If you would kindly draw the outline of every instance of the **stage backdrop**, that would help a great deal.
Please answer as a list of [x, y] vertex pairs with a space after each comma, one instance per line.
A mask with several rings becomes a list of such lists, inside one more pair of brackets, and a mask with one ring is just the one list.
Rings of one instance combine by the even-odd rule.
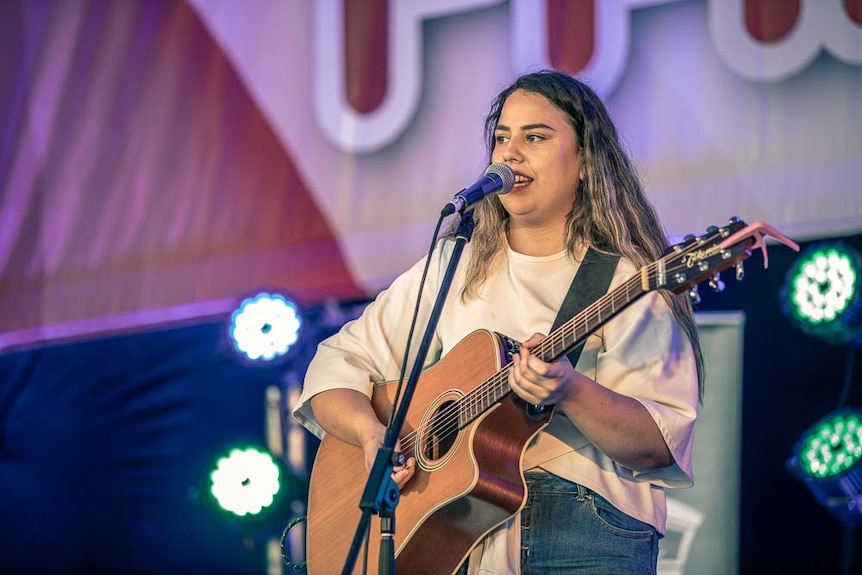
[[[477, 179], [487, 164], [480, 130], [492, 97], [518, 73], [552, 66], [587, 80], [605, 99], [673, 238], [735, 217], [767, 221], [799, 241], [862, 233], [862, 0], [69, 0], [2, 0], [0, 4], [0, 465], [2, 484], [0, 562], [43, 570], [110, 569], [171, 572], [264, 571], [247, 556], [261, 550], [230, 533], [229, 545], [209, 535], [214, 521], [187, 491], [217, 446], [245, 433], [260, 434], [260, 393], [271, 378], [246, 374], [222, 356], [209, 357], [227, 315], [240, 297], [262, 286], [285, 290], [307, 305], [370, 296], [424, 255], [438, 212], [454, 193]], [[772, 268], [758, 276], [759, 256], [753, 257], [745, 287], [712, 296], [712, 305], [743, 309], [753, 351], [746, 347], [744, 407], [749, 413], [741, 469], [732, 469], [739, 450], [736, 373], [742, 316], [702, 325], [711, 357], [729, 372], [711, 372], [698, 442], [697, 488], [672, 494], [673, 531], [663, 545], [662, 572], [688, 550], [688, 572], [723, 558], [732, 573], [738, 544], [743, 573], [835, 570], [840, 547], [837, 525], [783, 469], [791, 444], [807, 426], [833, 406], [841, 382], [832, 348], [818, 346], [776, 319], [778, 287], [793, 254], [775, 250]]]
[[5, 0], [0, 9], [0, 348], [212, 315], [228, 309], [237, 295], [264, 285], [282, 287], [305, 302], [372, 294], [425, 253], [437, 214], [452, 195], [475, 180], [487, 165], [480, 130], [493, 95], [519, 72], [551, 66], [584, 78], [604, 97], [673, 236], [696, 232], [736, 214], [749, 221], [763, 219], [799, 240], [862, 230], [862, 107], [862, 0], [423, 0], [173, 0]]

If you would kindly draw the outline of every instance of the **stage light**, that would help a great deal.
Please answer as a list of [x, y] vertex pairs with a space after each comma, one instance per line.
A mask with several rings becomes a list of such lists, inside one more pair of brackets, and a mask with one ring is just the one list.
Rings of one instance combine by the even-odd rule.
[[299, 338], [302, 328], [302, 317], [299, 306], [295, 302], [281, 294], [263, 292], [242, 301], [231, 317], [229, 332], [234, 348], [243, 358], [253, 362], [269, 362], [284, 357]]
[[788, 469], [809, 489], [819, 502], [847, 527], [855, 527], [862, 519], [862, 438], [862, 410], [847, 407], [831, 412], [813, 424], [800, 438], [793, 448], [793, 454], [787, 463]]
[[281, 478], [280, 467], [272, 455], [264, 449], [253, 446], [232, 448], [227, 454], [219, 458], [210, 476], [210, 493], [217, 503], [222, 509], [240, 517], [257, 515], [272, 504], [280, 490]]
[[839, 242], [816, 244], [801, 254], [787, 274], [781, 294], [783, 300], [782, 311], [805, 333], [835, 344], [862, 344], [862, 265], [862, 257], [854, 248]]

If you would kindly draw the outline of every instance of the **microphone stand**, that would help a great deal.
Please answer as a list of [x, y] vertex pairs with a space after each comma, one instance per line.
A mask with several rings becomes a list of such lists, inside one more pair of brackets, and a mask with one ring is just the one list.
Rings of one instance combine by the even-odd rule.
[[359, 504], [362, 514], [349, 551], [342, 574], [349, 575], [353, 573], [360, 547], [368, 532], [372, 511], [381, 517], [381, 533], [379, 563], [379, 575], [392, 575], [395, 571], [395, 512], [400, 496], [400, 491], [391, 476], [394, 465], [399, 462], [395, 449], [404, 421], [433, 338], [439, 318], [465, 245], [471, 239], [474, 227], [472, 211], [461, 214], [461, 220], [455, 235], [455, 245], [444, 276], [411, 372], [408, 379], [391, 425], [387, 431], [383, 445], [378, 451]]

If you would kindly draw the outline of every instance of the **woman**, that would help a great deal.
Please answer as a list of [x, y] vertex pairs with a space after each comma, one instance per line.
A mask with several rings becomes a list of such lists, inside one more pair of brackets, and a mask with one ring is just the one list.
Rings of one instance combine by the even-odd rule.
[[[668, 244], [658, 219], [620, 142], [605, 106], [591, 89], [564, 73], [544, 71], [521, 76], [497, 96], [485, 125], [490, 161], [508, 165], [517, 176], [512, 192], [486, 199], [476, 209], [476, 230], [443, 309], [428, 363], [433, 363], [475, 329], [489, 329], [523, 342], [509, 375], [511, 390], [530, 404], [556, 406], [550, 423], [527, 448], [522, 464], [528, 488], [528, 502], [522, 513], [484, 538], [469, 559], [471, 573], [655, 573], [659, 538], [664, 534], [666, 517], [664, 487], [690, 487], [693, 431], [702, 385], [702, 361], [692, 310], [686, 298], [651, 291], [589, 337], [575, 369], [566, 357], [547, 364], [530, 352], [548, 332], [587, 249], [621, 256], [610, 283], [611, 291], [662, 254]], [[407, 338], [405, 317], [412, 311], [423, 269], [421, 262], [394, 281], [360, 317], [321, 345], [308, 371], [297, 417], [313, 431], [331, 433], [341, 440], [362, 447], [369, 468], [384, 437], [384, 427], [374, 414], [369, 401], [373, 382], [397, 379]], [[435, 251], [422, 299], [421, 311], [426, 318], [452, 249], [452, 242], [444, 239]], [[416, 461], [412, 457], [392, 473], [401, 488], [413, 477]]]

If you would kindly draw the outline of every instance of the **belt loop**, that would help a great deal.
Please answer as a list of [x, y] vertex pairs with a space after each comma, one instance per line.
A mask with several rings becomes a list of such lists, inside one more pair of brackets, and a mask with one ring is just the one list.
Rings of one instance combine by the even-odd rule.
[[586, 499], [587, 490], [580, 484], [575, 483], [576, 489], [577, 487], [575, 500], [579, 502], [584, 502]]

